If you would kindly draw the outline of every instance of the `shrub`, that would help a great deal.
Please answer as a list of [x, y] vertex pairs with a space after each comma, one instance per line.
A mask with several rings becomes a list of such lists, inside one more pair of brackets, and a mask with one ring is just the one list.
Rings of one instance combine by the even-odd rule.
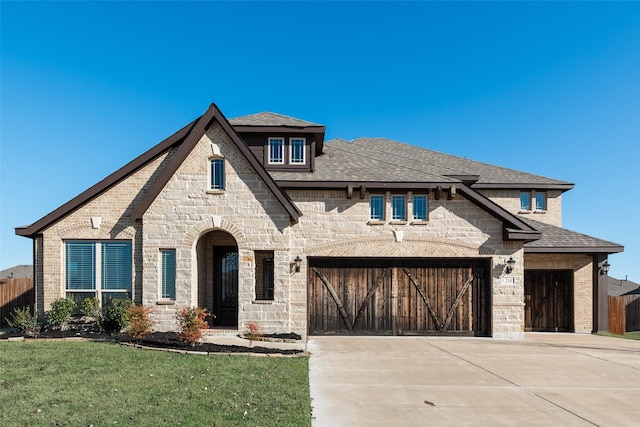
[[109, 299], [102, 311], [101, 326], [104, 331], [109, 332], [121, 332], [128, 324], [126, 313], [127, 308], [133, 304], [129, 299], [115, 298], [109, 298]]
[[189, 343], [191, 346], [195, 346], [196, 342], [203, 336], [202, 330], [208, 328], [208, 324], [205, 320], [207, 313], [206, 309], [196, 307], [194, 308], [184, 308], [178, 311], [175, 318], [178, 320], [180, 328], [180, 332], [178, 332], [178, 337], [181, 341]]
[[102, 316], [102, 311], [101, 307], [100, 302], [97, 298], [86, 298], [81, 301], [80, 306], [80, 313], [86, 316], [94, 318], [99, 321]]
[[37, 337], [40, 331], [40, 326], [38, 323], [37, 315], [31, 313], [31, 309], [28, 306], [24, 308], [15, 308], [13, 311], [11, 320], [6, 318], [9, 326], [18, 330], [22, 335]]
[[129, 323], [127, 327], [127, 332], [137, 340], [141, 340], [148, 334], [152, 332], [154, 322], [148, 316], [153, 312], [153, 308], [151, 307], [140, 305], [131, 305], [126, 308], [126, 317]]
[[76, 306], [74, 300], [67, 298], [58, 298], [51, 303], [51, 310], [47, 312], [48, 318], [48, 322], [51, 326], [56, 327], [60, 327], [61, 330], [64, 330]]
[[247, 325], [247, 330], [244, 334], [246, 338], [247, 338], [251, 341], [258, 340], [262, 338], [263, 334], [260, 328], [256, 322], [248, 322]]

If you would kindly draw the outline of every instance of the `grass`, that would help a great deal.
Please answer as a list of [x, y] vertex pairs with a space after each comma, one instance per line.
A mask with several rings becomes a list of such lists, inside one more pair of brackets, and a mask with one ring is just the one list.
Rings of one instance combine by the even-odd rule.
[[203, 356], [144, 350], [105, 343], [67, 342], [0, 342], [0, 426], [93, 426], [118, 425], [153, 426], [159, 425], [208, 426], [261, 426], [280, 425], [309, 426], [311, 421], [307, 358], [274, 358], [243, 356]]
[[636, 340], [640, 340], [640, 331], [634, 331], [632, 332], [627, 332], [623, 335], [614, 334], [609, 332], [599, 332], [598, 335], [614, 337], [619, 338], [631, 339]]

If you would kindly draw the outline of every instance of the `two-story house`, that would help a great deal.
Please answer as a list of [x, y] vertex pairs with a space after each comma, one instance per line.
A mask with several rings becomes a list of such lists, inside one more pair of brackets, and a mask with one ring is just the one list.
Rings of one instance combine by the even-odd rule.
[[519, 338], [527, 330], [593, 332], [607, 328], [607, 255], [622, 251], [621, 245], [562, 229], [562, 196], [573, 184], [461, 158], [389, 140], [368, 138], [324, 141], [325, 126], [277, 114], [263, 113], [228, 120], [213, 103], [203, 115], [59, 208], [29, 226], [17, 228], [16, 233], [33, 239], [37, 310], [47, 310], [54, 299], [98, 297], [103, 303], [113, 297], [132, 298], [135, 302], [155, 307], [154, 318], [158, 330], [175, 329], [175, 310], [187, 306], [205, 307], [214, 315], [213, 326], [243, 330], [248, 322], [256, 322], [265, 332], [296, 332], [302, 334], [460, 334]]

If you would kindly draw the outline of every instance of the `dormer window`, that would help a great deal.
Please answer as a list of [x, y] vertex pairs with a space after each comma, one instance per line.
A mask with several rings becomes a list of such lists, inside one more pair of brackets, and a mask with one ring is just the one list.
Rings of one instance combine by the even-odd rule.
[[290, 138], [290, 164], [305, 164], [305, 148], [306, 142], [305, 138]]
[[520, 193], [520, 211], [543, 211], [547, 209], [546, 202], [546, 192], [528, 191], [524, 191]]
[[269, 138], [269, 164], [284, 164], [284, 138], [278, 137], [276, 138]]

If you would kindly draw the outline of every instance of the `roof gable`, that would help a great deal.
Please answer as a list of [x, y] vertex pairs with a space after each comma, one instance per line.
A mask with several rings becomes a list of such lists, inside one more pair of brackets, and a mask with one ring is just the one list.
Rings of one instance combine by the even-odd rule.
[[295, 223], [302, 214], [286, 194], [275, 182], [262, 165], [255, 157], [216, 105], [212, 103], [208, 109], [197, 121], [176, 152], [170, 162], [154, 182], [140, 202], [135, 206], [132, 212], [132, 219], [141, 220], [143, 215], [169, 180], [176, 172], [212, 123], [216, 121], [248, 161], [290, 216]]

